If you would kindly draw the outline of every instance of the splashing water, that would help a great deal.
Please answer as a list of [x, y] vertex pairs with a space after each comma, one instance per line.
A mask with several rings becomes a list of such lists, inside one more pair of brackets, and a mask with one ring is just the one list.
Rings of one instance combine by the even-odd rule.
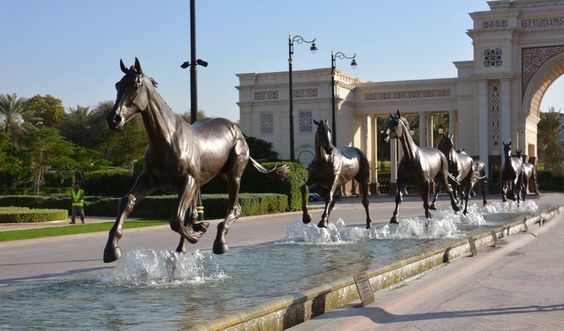
[[219, 269], [219, 266], [210, 252], [202, 252], [198, 250], [190, 254], [183, 254], [173, 251], [154, 250], [150, 249], [129, 251], [121, 258], [111, 274], [101, 281], [114, 286], [133, 287], [164, 287], [175, 286], [185, 284], [202, 283], [206, 281], [228, 278], [223, 271]]
[[482, 207], [477, 207], [473, 204], [472, 208], [476, 208], [478, 212], [483, 213], [526, 213], [535, 215], [539, 213], [540, 209], [538, 205], [534, 201], [530, 200], [525, 200], [527, 201], [522, 201], [518, 204], [514, 201], [499, 202], [499, 201], [492, 203]]

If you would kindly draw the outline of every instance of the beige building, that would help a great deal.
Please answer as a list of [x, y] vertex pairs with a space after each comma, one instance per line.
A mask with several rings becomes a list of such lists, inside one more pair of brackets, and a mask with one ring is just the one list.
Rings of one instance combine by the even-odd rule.
[[[471, 155], [486, 162], [490, 170], [501, 165], [502, 142], [512, 141], [515, 150], [520, 149], [533, 158], [537, 155], [537, 127], [542, 97], [552, 82], [564, 73], [564, 0], [488, 1], [490, 11], [469, 13], [474, 22], [467, 34], [472, 40], [474, 60], [454, 62], [458, 72], [458, 77], [407, 81], [374, 82], [356, 77], [337, 69], [335, 75], [337, 146], [357, 146], [366, 153], [371, 163], [371, 181], [377, 184], [376, 158], [377, 154], [377, 137], [376, 116], [386, 116], [398, 109], [403, 113], [417, 114], [420, 137], [419, 145], [431, 146], [433, 142], [433, 115], [439, 113], [449, 114], [449, 132], [454, 133], [456, 146], [463, 147]], [[290, 158], [288, 72], [238, 74], [239, 90], [240, 124], [244, 133], [273, 143], [281, 158]], [[293, 72], [294, 153], [297, 160], [306, 165], [313, 159], [315, 129], [311, 119], [331, 119], [331, 68]], [[397, 147], [393, 142], [390, 146], [392, 165], [391, 182], [395, 182], [395, 166], [398, 156]]]

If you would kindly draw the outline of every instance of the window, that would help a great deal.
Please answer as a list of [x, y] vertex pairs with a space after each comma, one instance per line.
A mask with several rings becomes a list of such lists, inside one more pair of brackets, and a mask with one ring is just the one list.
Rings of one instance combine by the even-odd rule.
[[273, 115], [270, 111], [265, 113], [261, 113], [260, 118], [260, 122], [261, 134], [272, 134], [273, 132]]
[[312, 120], [312, 113], [311, 111], [307, 111], [305, 112], [299, 112], [299, 132], [302, 133], [310, 133], [313, 131]]

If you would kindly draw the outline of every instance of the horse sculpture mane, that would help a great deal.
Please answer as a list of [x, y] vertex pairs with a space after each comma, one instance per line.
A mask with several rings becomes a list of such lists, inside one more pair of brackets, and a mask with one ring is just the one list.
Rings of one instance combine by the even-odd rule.
[[284, 166], [267, 169], [250, 157], [248, 145], [238, 126], [227, 119], [217, 118], [205, 119], [190, 125], [179, 115], [171, 111], [156, 90], [156, 81], [144, 75], [137, 57], [133, 66], [128, 69], [120, 59], [121, 70], [125, 74], [116, 85], [117, 95], [114, 107], [106, 116], [110, 128], [119, 130], [137, 114], [141, 115], [150, 141], [145, 153], [144, 169], [127, 195], [120, 199], [117, 218], [110, 232], [104, 252], [104, 262], [116, 261], [122, 255], [118, 243], [122, 235], [122, 226], [137, 202], [159, 189], [165, 192], [179, 194], [176, 211], [169, 221], [171, 229], [180, 234], [181, 239], [176, 251], [184, 252], [186, 240], [193, 244], [198, 241], [208, 228], [208, 222], [197, 222], [196, 198], [199, 194], [200, 187], [222, 172], [227, 177], [229, 197], [228, 214], [224, 221], [219, 223], [216, 237], [213, 247], [214, 253], [219, 254], [226, 252], [228, 248], [225, 238], [230, 225], [238, 219], [241, 213], [239, 198], [240, 179], [249, 160], [255, 169], [263, 174], [284, 180], [289, 172], [288, 166]]

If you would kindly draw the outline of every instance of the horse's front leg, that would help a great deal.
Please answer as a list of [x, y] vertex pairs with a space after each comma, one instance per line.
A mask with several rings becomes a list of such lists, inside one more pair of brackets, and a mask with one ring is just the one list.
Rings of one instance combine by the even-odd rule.
[[309, 176], [306, 181], [306, 183], [301, 186], [302, 204], [302, 221], [305, 225], [311, 222], [311, 214], [309, 214], [309, 211], [307, 206], [307, 202], [308, 192], [309, 190], [312, 186], [313, 181], [311, 176]]
[[429, 195], [432, 182], [430, 179], [429, 181], [425, 181], [420, 185], [421, 195], [423, 201], [423, 205], [425, 212], [425, 217], [427, 218], [431, 218], [432, 216], [429, 210]]
[[326, 228], [328, 224], [328, 221], [330, 213], [333, 207], [335, 202], [334, 199], [334, 193], [336, 190], [338, 186], [338, 176], [335, 176], [333, 183], [325, 198], [325, 206], [324, 211], [322, 215], [321, 221], [318, 223], [318, 227], [322, 228]]
[[362, 197], [362, 204], [365, 210], [366, 216], [366, 229], [370, 229], [372, 221], [369, 214], [369, 202], [368, 198], [369, 190], [368, 178], [363, 178], [360, 182], [361, 191]]
[[[203, 212], [198, 211], [198, 205], [203, 207], [201, 195], [201, 192], [198, 192], [198, 199], [192, 199], [192, 205], [186, 215], [184, 222], [185, 227], [191, 226], [193, 230], [202, 234], [206, 232], [210, 223], [202, 221], [198, 222], [201, 214], [203, 217]], [[186, 246], [185, 248], [186, 240], [181, 234], [179, 243], [176, 249], [177, 252], [182, 253], [186, 252]]]
[[451, 206], [454, 211], [460, 211], [461, 209], [459, 205], [458, 204], [458, 200], [448, 180], [448, 173], [441, 173], [440, 175], [439, 173], [441, 184], [445, 186], [451, 202]]
[[398, 179], [396, 185], [397, 185], [396, 190], [396, 194], [395, 203], [396, 203], [392, 218], [390, 219], [390, 223], [397, 224], [399, 224], [397, 217], [398, 215], [399, 205], [401, 204], [403, 191], [405, 187], [405, 183], [401, 180]]
[[[178, 197], [176, 214], [170, 219], [169, 223], [172, 230], [179, 233], [180, 235], [191, 243], [196, 243], [201, 237], [204, 232], [194, 231], [192, 222], [189, 221], [194, 217], [193, 209], [194, 201], [198, 192], [196, 181], [192, 176], [188, 176], [185, 184]], [[192, 206], [192, 211], [187, 216], [187, 211], [191, 208]], [[188, 219], [188, 226], [185, 225], [186, 216]]]
[[146, 174], [142, 174], [137, 178], [136, 182], [128, 194], [121, 198], [118, 205], [118, 215], [112, 228], [109, 232], [109, 236], [104, 251], [103, 261], [107, 263], [115, 261], [121, 257], [121, 250], [118, 244], [119, 241], [122, 236], [122, 230], [124, 222], [133, 210], [136, 203], [144, 198], [156, 190], [155, 186]]

